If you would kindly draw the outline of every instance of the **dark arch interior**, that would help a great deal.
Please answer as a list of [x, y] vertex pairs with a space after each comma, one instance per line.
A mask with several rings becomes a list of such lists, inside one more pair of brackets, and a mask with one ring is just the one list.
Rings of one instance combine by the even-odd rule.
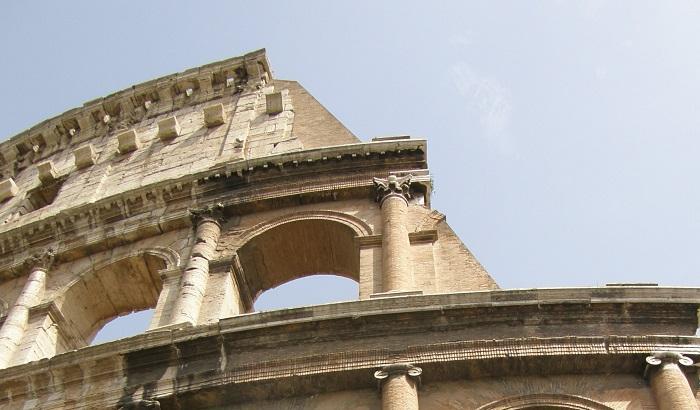
[[101, 268], [84, 276], [67, 290], [60, 308], [66, 320], [71, 333], [76, 340], [72, 344], [80, 346], [90, 344], [97, 333], [106, 323], [116, 317], [155, 307], [162, 287], [162, 283], [158, 271], [166, 267], [165, 261], [158, 257], [152, 255], [144, 254], [123, 259]]
[[247, 242], [238, 252], [240, 263], [253, 301], [264, 291], [298, 278], [318, 274], [331, 274], [346, 277], [359, 282], [359, 255], [354, 243], [355, 231], [340, 222], [317, 219], [311, 219], [285, 223], [266, 231]]

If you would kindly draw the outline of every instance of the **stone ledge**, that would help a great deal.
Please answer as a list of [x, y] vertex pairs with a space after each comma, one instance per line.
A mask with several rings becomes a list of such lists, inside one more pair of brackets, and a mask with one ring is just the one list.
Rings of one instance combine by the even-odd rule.
[[[596, 374], [629, 373], [641, 375], [644, 368], [644, 357], [655, 351], [670, 351], [692, 356], [700, 356], [700, 339], [691, 337], [657, 336], [628, 337], [624, 336], [528, 338], [464, 341], [416, 345], [399, 349], [374, 349], [300, 356], [204, 370], [201, 363], [175, 353], [181, 350], [174, 345], [163, 346], [166, 354], [142, 351], [133, 357], [126, 356], [124, 368], [119, 353], [113, 353], [109, 360], [102, 359], [99, 373], [78, 376], [98, 380], [112, 380], [109, 388], [80, 396], [80, 405], [88, 407], [110, 407], [125, 399], [123, 391], [137, 391], [146, 384], [150, 386], [148, 399], [173, 400], [187, 408], [203, 395], [207, 397], [207, 404], [231, 403], [284, 396], [290, 384], [294, 386], [294, 394], [299, 396], [331, 391], [373, 387], [372, 371], [397, 361], [415, 363], [423, 369], [423, 383], [477, 377], [508, 375]], [[54, 383], [43, 387], [32, 385], [24, 396], [15, 386], [33, 382], [37, 374], [27, 370], [9, 375], [7, 371], [0, 372], [5, 383], [14, 383], [15, 393], [12, 397], [14, 404], [33, 397], [44, 397], [43, 403], [53, 400], [61, 402], [62, 394], [82, 380], [75, 378], [76, 365], [87, 371], [95, 362], [83, 359], [67, 365], [51, 365]], [[129, 375], [147, 373], [158, 368], [158, 382], [141, 376], [130, 383]], [[219, 355], [227, 355], [223, 341], [219, 339], [211, 348]], [[187, 369], [189, 364], [194, 367], [183, 374], [175, 369]], [[208, 355], [208, 348], [199, 354]], [[215, 362], [224, 358], [211, 357]], [[127, 399], [138, 401], [138, 396]]]
[[[144, 375], [153, 374], [163, 375], [149, 392], [151, 398], [176, 398], [184, 403], [192, 397], [210, 394], [222, 400], [256, 400], [262, 397], [276, 397], [291, 382], [295, 387], [295, 394], [312, 394], [316, 392], [372, 386], [371, 371], [396, 360], [419, 364], [424, 370], [424, 382], [468, 377], [472, 375], [531, 374], [632, 372], [642, 374], [645, 355], [658, 350], [674, 351], [694, 356], [700, 356], [700, 337], [675, 336], [697, 326], [696, 312], [700, 302], [700, 288], [651, 288], [647, 287], [618, 289], [605, 288], [501, 290], [374, 299], [242, 315], [221, 320], [216, 324], [193, 327], [168, 327], [117, 341], [60, 354], [52, 358], [0, 370], [0, 380], [15, 386], [35, 382], [49, 368], [56, 381], [44, 387], [34, 385], [26, 391], [37, 397], [61, 400], [61, 393], [80, 381], [74, 375], [105, 383], [99, 394], [80, 396], [87, 407], [113, 406], [125, 391], [137, 391], [142, 384], [153, 382]], [[579, 302], [572, 305], [558, 298], [566, 293]], [[529, 334], [541, 334], [546, 336], [520, 338], [507, 335], [520, 334], [525, 331]], [[22, 393], [16, 389], [12, 399], [22, 401]], [[609, 336], [609, 332], [626, 332], [628, 336]], [[666, 335], [648, 336], [649, 330], [662, 332]], [[493, 336], [483, 339], [484, 332]]]
[[414, 296], [419, 296], [423, 294], [423, 291], [419, 290], [408, 290], [406, 291], [397, 291], [377, 293], [370, 294], [369, 299], [389, 298], [403, 297]]
[[[605, 298], [603, 294], [611, 288], [600, 288], [569, 288], [539, 289], [541, 298], [535, 301], [517, 301], [521, 290], [500, 290], [409, 296], [397, 298], [383, 298], [335, 303], [314, 306], [244, 314], [222, 319], [217, 324], [194, 326], [183, 324], [165, 327], [136, 336], [55, 356], [51, 361], [71, 363], [74, 359], [70, 357], [75, 354], [86, 355], [94, 359], [117, 352], [125, 353], [134, 345], [139, 349], [154, 348], [167, 344], [189, 340], [194, 336], [200, 337], [232, 334], [289, 325], [296, 326], [305, 323], [351, 318], [355, 320], [364, 317], [390, 317], [394, 315], [431, 312], [438, 315], [454, 310], [461, 310], [487, 307], [494, 308], [506, 308], [538, 305], [566, 305], [565, 301], [547, 299], [547, 294], [556, 294], [564, 290], [580, 301], [582, 306], [605, 305], [647, 304], [652, 305], [690, 305], [695, 310], [700, 304], [700, 288], [626, 288], [628, 295], [621, 295], [616, 292], [608, 292], [611, 298]], [[0, 371], [0, 375], [15, 368], [33, 365], [32, 363]], [[45, 309], [48, 304], [39, 306], [35, 309]], [[501, 302], [488, 302], [497, 298]], [[597, 298], [590, 298], [594, 294], [598, 294]], [[517, 318], [510, 314], [509, 318]]]

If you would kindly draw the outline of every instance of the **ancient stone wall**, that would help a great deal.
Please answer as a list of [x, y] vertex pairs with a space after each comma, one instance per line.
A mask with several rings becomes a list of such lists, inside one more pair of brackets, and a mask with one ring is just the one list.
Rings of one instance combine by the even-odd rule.
[[[89, 103], [41, 123], [0, 145], [0, 406], [10, 408], [255, 408], [512, 409], [539, 406], [585, 409], [696, 408], [697, 376], [692, 365], [700, 356], [696, 331], [700, 294], [698, 289], [611, 287], [588, 289], [542, 289], [502, 291], [447, 224], [445, 216], [431, 207], [432, 180], [426, 163], [427, 141], [399, 135], [361, 142], [296, 82], [273, 79], [264, 50], [154, 80]], [[254, 314], [254, 303], [261, 293], [299, 277], [330, 273], [358, 281], [360, 291], [355, 301]], [[89, 346], [95, 335], [112, 318], [145, 309], [155, 310], [147, 332], [103, 345]]]
[[[0, 213], [0, 293], [5, 329], [0, 335], [4, 348], [4, 367], [20, 364], [88, 346], [101, 327], [113, 318], [139, 310], [155, 309], [149, 330], [207, 324], [252, 311], [255, 299], [264, 291], [296, 278], [317, 274], [338, 274], [360, 282], [358, 299], [383, 296], [392, 291], [422, 293], [496, 288], [494, 282], [444, 223], [444, 218], [429, 208], [430, 180], [425, 157], [425, 142], [404, 137], [361, 143], [296, 82], [273, 80], [265, 54], [261, 51], [142, 84], [93, 102], [42, 123], [0, 145], [4, 195]], [[383, 219], [376, 186], [377, 181], [399, 175], [407, 182], [401, 195], [393, 195], [403, 209], [400, 225]], [[51, 257], [35, 285], [28, 279], [36, 267], [35, 259]], [[388, 277], [383, 262], [392, 258], [398, 265]], [[401, 285], [390, 285], [386, 278], [399, 278]], [[448, 265], [436, 259], [450, 259]]]

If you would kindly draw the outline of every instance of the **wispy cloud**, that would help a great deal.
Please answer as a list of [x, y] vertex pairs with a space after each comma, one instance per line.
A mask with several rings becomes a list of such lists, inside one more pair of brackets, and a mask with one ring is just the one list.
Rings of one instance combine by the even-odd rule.
[[598, 19], [608, 6], [614, 3], [604, 0], [579, 0], [575, 1], [567, 0], [555, 0], [553, 4], [563, 7], [572, 8], [580, 13], [585, 18], [593, 20]]
[[[507, 131], [511, 121], [512, 101], [510, 90], [498, 80], [481, 75], [466, 63], [460, 62], [449, 66], [449, 73], [451, 80], [457, 91], [467, 101], [467, 109], [477, 113], [484, 132], [490, 137], [502, 137]], [[504, 138], [496, 138], [502, 142]]]
[[474, 43], [473, 39], [474, 35], [470, 32], [463, 32], [454, 35], [449, 38], [449, 43], [453, 46], [462, 48], [466, 48], [470, 46]]

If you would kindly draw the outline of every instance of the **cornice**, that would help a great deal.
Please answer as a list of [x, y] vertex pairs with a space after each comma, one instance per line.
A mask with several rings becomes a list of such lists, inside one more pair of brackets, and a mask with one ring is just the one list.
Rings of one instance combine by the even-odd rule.
[[[646, 357], [655, 352], [670, 352], [700, 358], [700, 337], [668, 334], [612, 336], [607, 333], [619, 329], [596, 315], [601, 312], [589, 306], [598, 305], [613, 313], [616, 305], [648, 305], [648, 309], [631, 310], [632, 322], [622, 324], [630, 334], [650, 324], [665, 332], [659, 317], [647, 318], [645, 312], [658, 309], [663, 305], [696, 308], [700, 303], [700, 288], [592, 288], [503, 290], [358, 301], [243, 315], [221, 320], [217, 324], [152, 332], [113, 342], [65, 353], [46, 360], [0, 370], [0, 379], [30, 382], [48, 369], [55, 375], [74, 374], [77, 367], [85, 370], [85, 377], [94, 378], [94, 363], [100, 362], [100, 380], [116, 379], [113, 392], [101, 391], [99, 396], [82, 396], [81, 401], [88, 407], [100, 400], [119, 398], [125, 387], [121, 381], [129, 382], [125, 374], [147, 374], [150, 369], [191, 369], [170, 373], [167, 381], [161, 379], [149, 399], [177, 396], [179, 400], [190, 394], [234, 389], [237, 400], [257, 400], [256, 394], [275, 396], [275, 386], [321, 386], [318, 391], [304, 390], [304, 394], [373, 386], [372, 372], [394, 363], [411, 363], [423, 369], [424, 382], [500, 375], [565, 373], [632, 373], [642, 377]], [[531, 314], [521, 307], [533, 305], [550, 306], [558, 319], [540, 324], [547, 336], [521, 337], [504, 337], [483, 314], [463, 332], [461, 325], [450, 320], [486, 306], [503, 310], [498, 319], [514, 327], [513, 320]], [[565, 293], [584, 308], [597, 325], [587, 327], [578, 334], [563, 336], [570, 330], [554, 331], [567, 323], [578, 324], [577, 318], [567, 316]], [[494, 333], [488, 338], [464, 338], [481, 326]], [[335, 351], [315, 352], [314, 343], [326, 346], [333, 341], [340, 344]], [[58, 376], [50, 388], [53, 395], [69, 387]], [[262, 362], [259, 355], [239, 355], [235, 352], [251, 349], [269, 351]], [[298, 346], [301, 340], [309, 347], [290, 355], [287, 346]], [[356, 332], [351, 339], [355, 348], [349, 350], [340, 342], [348, 338], [348, 332]], [[394, 338], [393, 342], [377, 347], [376, 338]], [[420, 339], [408, 338], [412, 334], [421, 335]], [[262, 384], [273, 390], [260, 391]], [[46, 392], [30, 390], [40, 396]], [[524, 295], [532, 296], [531, 300], [523, 300]], [[364, 339], [371, 341], [363, 348]], [[406, 337], [403, 344], [396, 341]]]
[[[86, 360], [97, 360], [115, 353], [124, 354], [138, 346], [137, 350], [150, 349], [200, 338], [227, 335], [234, 340], [242, 339], [239, 334], [247, 332], [282, 331], [288, 326], [300, 331], [303, 324], [318, 324], [325, 321], [330, 328], [332, 322], [342, 319], [361, 320], [365, 318], [380, 318], [391, 322], [396, 315], [424, 315], [429, 312], [440, 317], [449, 311], [464, 312], [471, 309], [490, 308], [505, 308], [517, 312], [523, 307], [536, 305], [556, 307], [570, 305], [574, 303], [584, 306], [598, 305], [610, 307], [609, 311], [614, 311], [613, 305], [645, 305], [657, 307], [662, 305], [700, 307], [700, 288], [682, 287], [593, 287], [589, 288], [546, 288], [526, 290], [528, 297], [520, 289], [465, 292], [361, 300], [244, 314], [221, 319], [215, 324], [169, 329], [165, 331], [152, 331], [127, 338], [58, 355], [50, 359], [56, 365], [65, 365], [73, 362], [80, 357]], [[683, 345], [692, 344], [700, 355], [700, 337], [686, 336], [665, 336], [660, 333], [659, 340], [683, 340]], [[31, 368], [39, 363], [28, 364], [0, 370], [0, 377]], [[35, 307], [36, 312], [51, 306], [51, 302]], [[527, 312], [521, 311], [510, 317], [527, 316]], [[632, 339], [644, 339], [652, 336], [626, 336]], [[574, 321], [576, 319], [565, 317], [567, 312], [558, 312], [566, 319]], [[620, 336], [609, 336], [614, 340], [627, 338]], [[560, 327], [562, 323], [552, 323], [552, 327]], [[566, 336], [571, 339], [582, 339], [578, 336]], [[387, 332], [391, 333], [393, 329], [387, 328]], [[628, 351], [623, 348], [613, 350]], [[605, 330], [605, 323], [600, 326]]]

